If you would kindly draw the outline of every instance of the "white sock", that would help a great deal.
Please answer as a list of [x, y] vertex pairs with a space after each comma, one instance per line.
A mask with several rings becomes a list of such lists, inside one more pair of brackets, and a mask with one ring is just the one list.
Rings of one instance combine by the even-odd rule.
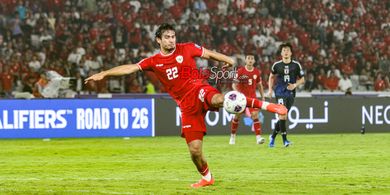
[[236, 137], [236, 134], [231, 134], [231, 137], [234, 138]]
[[256, 135], [256, 140], [259, 140], [261, 137], [261, 135]]
[[202, 176], [202, 180], [203, 179], [207, 181], [210, 181], [212, 177], [211, 176], [211, 171], [209, 170], [207, 174], [204, 176]]

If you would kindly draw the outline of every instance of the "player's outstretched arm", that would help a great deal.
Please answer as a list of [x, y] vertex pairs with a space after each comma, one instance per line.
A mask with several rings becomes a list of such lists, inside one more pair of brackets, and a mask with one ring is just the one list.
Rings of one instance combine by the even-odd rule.
[[93, 75], [85, 79], [85, 83], [89, 82], [90, 81], [97, 81], [102, 79], [107, 76], [120, 76], [133, 73], [140, 70], [138, 65], [134, 64], [130, 64], [128, 65], [123, 65], [115, 67], [110, 69]]
[[231, 66], [234, 64], [234, 60], [232, 58], [220, 53], [206, 49], [204, 47], [204, 53], [202, 57], [203, 58], [208, 59], [212, 59], [217, 61], [224, 62], [226, 65]]

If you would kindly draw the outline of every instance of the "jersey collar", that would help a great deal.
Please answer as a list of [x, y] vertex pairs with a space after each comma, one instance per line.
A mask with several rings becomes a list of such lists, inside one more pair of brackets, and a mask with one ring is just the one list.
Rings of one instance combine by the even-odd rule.
[[251, 72], [255, 71], [254, 70], [254, 66], [252, 69], [253, 70], [248, 70], [246, 66], [246, 64], [244, 67], [246, 71]]
[[167, 57], [173, 54], [176, 50], [177, 45], [175, 48], [171, 53], [167, 54], [163, 54], [161, 51], [160, 49], [160, 55], [164, 57]]
[[285, 63], [282, 58], [282, 63], [285, 64], [291, 64], [293, 60], [291, 58], [290, 61], [289, 63]]

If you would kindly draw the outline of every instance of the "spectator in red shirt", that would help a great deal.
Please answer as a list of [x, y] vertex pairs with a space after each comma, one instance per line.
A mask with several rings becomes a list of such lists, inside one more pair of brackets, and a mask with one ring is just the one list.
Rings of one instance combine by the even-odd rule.
[[5, 68], [4, 69], [1, 75], [2, 89], [3, 91], [6, 95], [8, 97], [10, 96], [14, 86], [14, 77], [11, 71], [7, 65], [3, 67]]
[[385, 80], [384, 81], [382, 73], [378, 73], [374, 83], [374, 90], [377, 91], [383, 91], [387, 88]]
[[325, 88], [328, 90], [332, 91], [332, 92], [338, 89], [339, 78], [335, 75], [335, 72], [331, 71], [330, 74], [330, 76], [326, 79], [325, 84]]

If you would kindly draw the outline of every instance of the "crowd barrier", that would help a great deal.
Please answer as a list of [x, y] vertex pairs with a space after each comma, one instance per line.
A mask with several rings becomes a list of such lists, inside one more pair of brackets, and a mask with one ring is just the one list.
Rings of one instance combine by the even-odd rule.
[[154, 136], [155, 132], [154, 117], [154, 99], [42, 99], [38, 100], [0, 100], [0, 138], [49, 138], [72, 137], [122, 137], [145, 136]]
[[[366, 132], [390, 132], [390, 99], [387, 97], [339, 97], [336, 96], [332, 97], [319, 97], [303, 98], [297, 97], [293, 106], [288, 113], [289, 122], [287, 124], [287, 128], [290, 133], [358, 133], [362, 130]], [[180, 110], [172, 100], [166, 99], [156, 100], [156, 124], [157, 128], [156, 135], [174, 135], [180, 132], [181, 119]], [[230, 122], [235, 115], [228, 113], [221, 108], [219, 112], [208, 112], [205, 118], [207, 126], [208, 134], [230, 134]], [[263, 111], [258, 118], [263, 122], [262, 126], [263, 132], [270, 133], [277, 121], [277, 115]], [[239, 124], [238, 132], [244, 134], [251, 133], [252, 127], [252, 120], [248, 117], [244, 117]]]
[[[180, 135], [181, 113], [175, 102], [165, 94], [159, 95], [120, 95], [86, 96], [75, 99], [50, 99], [28, 100], [0, 100], [0, 138], [45, 138], [80, 137], [125, 137], [148, 136]], [[390, 132], [390, 98], [374, 96], [340, 96], [328, 96], [296, 97], [294, 105], [288, 114], [289, 120], [287, 127], [290, 133], [358, 133], [362, 131], [368, 132]], [[234, 116], [221, 108], [218, 112], [208, 112], [205, 118], [209, 135], [230, 134], [230, 122]], [[259, 116], [262, 123], [263, 132], [270, 133], [277, 120], [277, 115], [263, 111]], [[241, 120], [238, 131], [241, 134], [251, 134], [252, 122], [249, 117], [245, 117]]]

